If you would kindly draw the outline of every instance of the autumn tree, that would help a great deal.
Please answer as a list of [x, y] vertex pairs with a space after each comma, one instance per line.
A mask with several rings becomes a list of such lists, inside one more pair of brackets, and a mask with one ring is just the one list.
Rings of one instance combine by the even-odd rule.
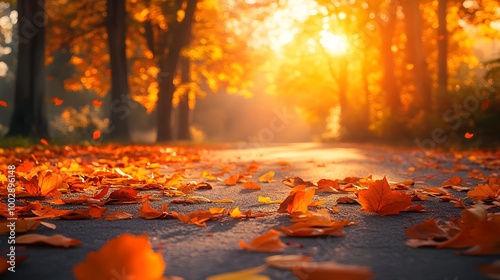
[[39, 139], [44, 138], [48, 138], [48, 127], [45, 104], [45, 84], [46, 76], [44, 60], [45, 42], [45, 26], [47, 21], [44, 1], [19, 0], [17, 4], [18, 16], [18, 53], [15, 89], [14, 109], [9, 129], [8, 136], [14, 136], [33, 137]]
[[109, 127], [111, 139], [115, 140], [126, 141], [130, 140], [128, 122], [128, 114], [123, 112], [115, 104], [129, 99], [129, 89], [126, 53], [126, 14], [125, 0], [107, 0], [107, 13], [106, 26], [108, 41], [108, 46], [110, 59], [111, 77], [111, 110], [110, 121], [111, 127]]

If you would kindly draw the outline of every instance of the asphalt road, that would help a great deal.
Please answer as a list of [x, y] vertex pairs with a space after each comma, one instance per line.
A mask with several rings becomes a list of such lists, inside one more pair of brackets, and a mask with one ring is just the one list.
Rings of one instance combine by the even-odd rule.
[[[348, 176], [364, 177], [371, 174], [376, 180], [386, 176], [389, 181], [415, 179], [418, 185], [437, 186], [452, 175], [432, 168], [418, 168], [412, 172], [408, 172], [409, 167], [416, 166], [429, 159], [438, 162], [442, 168], [451, 168], [458, 159], [451, 154], [439, 154], [435, 157], [417, 150], [376, 146], [347, 144], [289, 144], [260, 147], [249, 145], [208, 151], [197, 166], [190, 166], [186, 171], [187, 179], [199, 181], [200, 170], [206, 168], [218, 168], [218, 163], [237, 165], [254, 161], [260, 166], [257, 176], [274, 169], [277, 182], [262, 184], [262, 191], [244, 191], [241, 186], [226, 186], [221, 182], [213, 183], [214, 189], [197, 191], [196, 194], [212, 199], [229, 198], [235, 200], [234, 204], [197, 204], [191, 205], [169, 204], [169, 211], [187, 212], [212, 207], [233, 208], [237, 206], [244, 210], [271, 212], [267, 217], [245, 220], [236, 220], [229, 217], [207, 222], [207, 227], [183, 224], [177, 220], [147, 220], [137, 217], [138, 204], [109, 206], [110, 210], [134, 213], [134, 219], [115, 221], [91, 220], [51, 220], [57, 227], [56, 231], [40, 227], [35, 233], [51, 235], [57, 233], [81, 240], [83, 245], [72, 248], [56, 248], [44, 246], [27, 246], [23, 252], [30, 256], [25, 262], [18, 265], [15, 273], [8, 272], [0, 275], [0, 279], [43, 279], [62, 280], [73, 279], [72, 268], [85, 259], [88, 252], [97, 250], [110, 239], [126, 232], [134, 234], [147, 234], [154, 248], [163, 248], [163, 256], [167, 265], [165, 275], [174, 275], [194, 280], [203, 279], [211, 275], [258, 266], [264, 263], [264, 258], [276, 254], [244, 251], [237, 245], [240, 238], [248, 242], [256, 236], [280, 225], [289, 225], [289, 215], [275, 212], [279, 205], [258, 204], [257, 199], [259, 195], [269, 196], [273, 199], [284, 199], [291, 189], [279, 181], [287, 176], [296, 176], [315, 182], [320, 179], [341, 179]], [[490, 263], [500, 256], [489, 256], [481, 257], [457, 255], [454, 250], [426, 248], [415, 249], [406, 246], [404, 232], [409, 227], [431, 217], [450, 218], [459, 216], [461, 209], [435, 199], [422, 202], [431, 213], [407, 213], [383, 217], [360, 211], [361, 205], [339, 204], [339, 212], [332, 216], [337, 219], [349, 219], [358, 225], [345, 227], [345, 237], [326, 237], [302, 238], [282, 237], [282, 241], [304, 246], [288, 246], [284, 254], [309, 254], [317, 261], [334, 261], [339, 263], [369, 266], [376, 275], [375, 279], [442, 280], [464, 280], [487, 279], [476, 269], [477, 265]], [[290, 272], [269, 268], [262, 272], [274, 279], [296, 279]], [[327, 200], [326, 207], [332, 207], [340, 194], [318, 194], [319, 198]], [[466, 178], [467, 170], [454, 173], [466, 179], [466, 185], [473, 186], [478, 181]], [[159, 209], [159, 205], [174, 199], [166, 197], [161, 201], [152, 202], [152, 206]], [[285, 161], [290, 164], [289, 170], [282, 172], [280, 162]], [[459, 160], [473, 168], [482, 168], [464, 159]], [[128, 279], [140, 280], [140, 276], [129, 278], [116, 276], [115, 280]], [[2, 250], [6, 248], [6, 238], [0, 237]], [[484, 170], [485, 175], [495, 171]], [[460, 196], [465, 194], [453, 192]]]

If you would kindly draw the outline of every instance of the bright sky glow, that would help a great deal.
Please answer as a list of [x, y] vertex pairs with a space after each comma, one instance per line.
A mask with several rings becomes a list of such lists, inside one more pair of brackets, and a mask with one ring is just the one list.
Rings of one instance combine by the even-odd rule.
[[[262, 34], [257, 37], [252, 44], [259, 45], [264, 44], [268, 45], [271, 50], [278, 52], [287, 44], [291, 42], [299, 31], [296, 24], [304, 21], [313, 13], [317, 12], [317, 5], [314, 1], [306, 0], [293, 0], [291, 1], [287, 1], [285, 6], [282, 7], [271, 16], [265, 20], [261, 26], [261, 30], [257, 30], [257, 33]], [[261, 38], [267, 38], [264, 40]]]
[[343, 35], [334, 34], [334, 33], [324, 30], [323, 29], [320, 33], [321, 37], [320, 42], [323, 47], [325, 50], [333, 55], [342, 55], [346, 53], [348, 49], [349, 45], [347, 38]]

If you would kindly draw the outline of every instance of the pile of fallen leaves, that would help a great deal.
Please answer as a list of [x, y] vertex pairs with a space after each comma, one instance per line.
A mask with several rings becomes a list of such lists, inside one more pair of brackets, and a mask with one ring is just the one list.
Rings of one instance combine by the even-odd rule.
[[[274, 178], [275, 174], [272, 170], [257, 176], [260, 167], [258, 163], [227, 164], [220, 162], [202, 160], [208, 151], [202, 148], [144, 146], [110, 146], [86, 147], [78, 146], [1, 149], [0, 196], [8, 197], [8, 165], [15, 165], [16, 177], [15, 193], [17, 204], [12, 214], [7, 204], [0, 203], [0, 234], [9, 234], [9, 218], [16, 217], [17, 244], [44, 243], [53, 246], [70, 247], [80, 245], [81, 241], [59, 234], [46, 236], [29, 232], [43, 226], [56, 230], [56, 226], [46, 220], [55, 219], [94, 219], [111, 220], [130, 219], [134, 216], [145, 219], [176, 219], [185, 224], [205, 226], [207, 222], [227, 218], [242, 220], [258, 218], [277, 213], [290, 216], [291, 226], [278, 225], [248, 242], [240, 240], [241, 249], [260, 252], [283, 252], [287, 245], [280, 240], [282, 235], [298, 237], [344, 236], [344, 227], [356, 225], [355, 221], [333, 219], [338, 210], [337, 204], [358, 203], [361, 211], [374, 213], [381, 216], [399, 214], [403, 212], [428, 212], [419, 202], [434, 197], [464, 209], [460, 218], [445, 220], [432, 218], [410, 228], [406, 233], [409, 247], [431, 246], [438, 248], [467, 248], [459, 254], [500, 254], [500, 215], [491, 211], [500, 208], [500, 178], [495, 175], [486, 176], [478, 169], [469, 170], [467, 178], [478, 181], [477, 185], [470, 187], [463, 184], [463, 178], [453, 175], [439, 186], [416, 186], [415, 181], [390, 182], [385, 177], [380, 179], [351, 177], [340, 179], [322, 179], [316, 182], [306, 181], [299, 177]], [[86, 260], [73, 268], [76, 279], [111, 279], [110, 271], [124, 268], [143, 279], [162, 279], [166, 267], [161, 254], [153, 252], [146, 236], [135, 236], [125, 233], [104, 245], [100, 251], [89, 253]], [[280, 182], [290, 189], [289, 195], [278, 200], [260, 195], [257, 202], [277, 206], [273, 211], [254, 213], [249, 210], [243, 212], [237, 207], [213, 207], [188, 213], [169, 211], [168, 203], [190, 204], [195, 203], [235, 203], [230, 199], [213, 200], [194, 194], [201, 189], [213, 189], [213, 183], [230, 187], [238, 185], [249, 191], [260, 191], [263, 183]], [[212, 277], [208, 279], [238, 279], [261, 272], [268, 266], [290, 270], [300, 279], [362, 279], [371, 279], [374, 275], [368, 267], [344, 265], [331, 262], [315, 263], [308, 256], [280, 255], [266, 258], [264, 266]], [[492, 164], [488, 154], [471, 154], [468, 159], [489, 168], [499, 167], [497, 163]], [[317, 193], [341, 194], [332, 208], [323, 207], [325, 200], [315, 200]], [[114, 204], [140, 204], [138, 213], [116, 211], [109, 212], [108, 208]], [[488, 275], [498, 275], [498, 263], [480, 268]], [[426, 168], [437, 168], [430, 158], [417, 163]], [[468, 170], [468, 166], [457, 163], [453, 169], [440, 171], [450, 173], [457, 170]], [[282, 171], [290, 171], [292, 166], [287, 162], [277, 162]], [[159, 209], [154, 209], [149, 201], [166, 200]], [[455, 197], [449, 189], [467, 193], [462, 198]], [[0, 267], [4, 273], [8, 267]], [[197, 177], [196, 181], [185, 179]], [[267, 279], [260, 275], [258, 279]], [[64, 208], [71, 204], [71, 209]]]

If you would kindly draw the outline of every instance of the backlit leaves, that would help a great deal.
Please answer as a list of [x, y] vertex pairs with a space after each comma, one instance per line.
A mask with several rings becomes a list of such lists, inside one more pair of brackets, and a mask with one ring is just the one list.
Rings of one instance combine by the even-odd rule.
[[377, 180], [370, 184], [367, 190], [361, 190], [357, 193], [359, 197], [358, 202], [363, 206], [362, 211], [369, 212], [374, 212], [381, 216], [398, 214], [400, 212], [411, 206], [412, 204], [410, 195], [403, 191], [397, 190], [391, 190], [386, 178], [385, 177], [381, 180]]
[[315, 188], [307, 187], [304, 185], [298, 185], [292, 189], [289, 195], [280, 205], [278, 212], [281, 213], [287, 212], [290, 214], [297, 212], [307, 212], [309, 204], [310, 204], [314, 196], [315, 192]]
[[282, 233], [273, 229], [272, 229], [267, 232], [255, 238], [248, 244], [242, 240], [240, 240], [239, 244], [243, 249], [251, 251], [264, 252], [280, 252], [285, 250], [286, 245], [281, 241], [279, 237]]
[[500, 230], [500, 215], [496, 213], [487, 213], [483, 206], [478, 205], [472, 208], [461, 211], [461, 218], [457, 221], [444, 222], [440, 224], [434, 220], [426, 220], [424, 223], [414, 226], [407, 231], [407, 236], [412, 239], [407, 240], [407, 245], [413, 247], [430, 246], [434, 246], [438, 248], [467, 248], [467, 250], [457, 252], [461, 254], [474, 255], [487, 255], [500, 253], [500, 237], [498, 233]]

